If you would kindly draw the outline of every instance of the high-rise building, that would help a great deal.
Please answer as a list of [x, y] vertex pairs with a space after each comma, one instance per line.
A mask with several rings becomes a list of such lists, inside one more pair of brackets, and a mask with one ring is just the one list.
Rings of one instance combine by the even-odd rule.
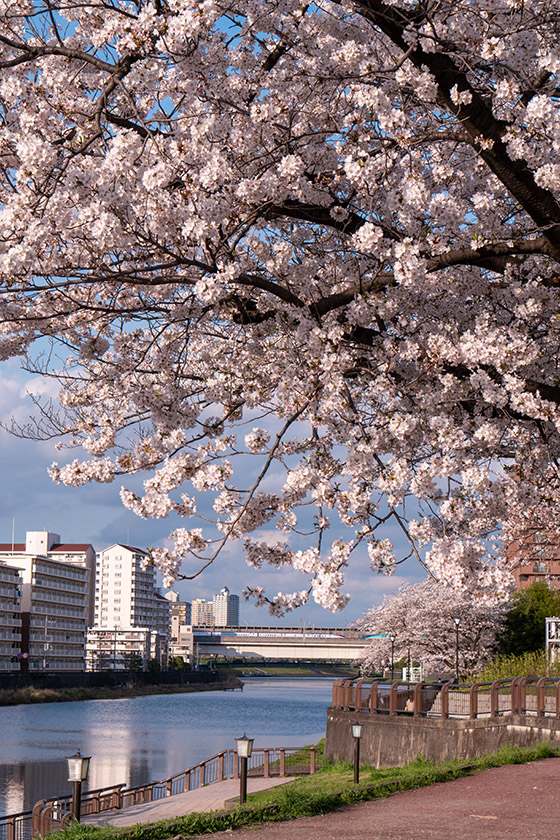
[[48, 557], [58, 561], [86, 568], [88, 572], [87, 597], [87, 624], [92, 625], [94, 618], [95, 570], [96, 563], [94, 547], [88, 543], [61, 543], [59, 534], [47, 531], [26, 531], [26, 543], [0, 543], [0, 562], [5, 562], [18, 567], [18, 558], [27, 556]]
[[200, 598], [198, 599], [193, 599], [191, 607], [192, 626], [205, 626], [210, 627], [214, 625], [213, 602]]
[[239, 623], [239, 596], [230, 594], [228, 587], [223, 587], [221, 591], [213, 597], [212, 606], [215, 626], [237, 626]]
[[19, 671], [21, 660], [21, 630], [22, 620], [21, 616], [22, 578], [19, 569], [0, 563], [0, 671]]
[[26, 543], [0, 543], [0, 563], [16, 567], [21, 578], [21, 670], [77, 671], [85, 668], [85, 635], [88, 622], [92, 616], [93, 568], [92, 561], [95, 555], [91, 544], [60, 544], [60, 535], [44, 531], [32, 531], [26, 533]]
[[127, 665], [139, 656], [142, 661], [142, 667], [146, 667], [151, 658], [163, 663], [167, 660], [171, 604], [155, 587], [155, 568], [146, 563], [147, 553], [141, 549], [120, 544], [115, 544], [97, 554], [95, 604], [95, 625], [88, 634], [88, 668], [95, 670], [102, 667], [113, 667], [117, 669], [126, 669]]

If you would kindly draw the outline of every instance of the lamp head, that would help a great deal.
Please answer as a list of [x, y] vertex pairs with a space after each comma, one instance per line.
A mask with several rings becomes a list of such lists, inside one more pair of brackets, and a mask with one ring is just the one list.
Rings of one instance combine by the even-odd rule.
[[252, 753], [253, 743], [254, 739], [247, 738], [246, 733], [240, 738], [236, 738], [236, 748], [238, 756], [242, 758], [249, 758]]
[[76, 754], [72, 756], [66, 757], [68, 768], [68, 781], [75, 782], [80, 781], [86, 781], [88, 776], [89, 764], [91, 756], [82, 756], [79, 749]]
[[358, 739], [360, 739], [362, 735], [362, 730], [363, 728], [361, 723], [355, 722], [356, 723], [352, 723], [352, 734], [353, 738]]

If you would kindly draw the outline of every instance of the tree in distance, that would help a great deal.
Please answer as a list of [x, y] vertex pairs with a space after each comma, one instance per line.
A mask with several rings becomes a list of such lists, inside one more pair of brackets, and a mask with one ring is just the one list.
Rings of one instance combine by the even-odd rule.
[[505, 614], [503, 627], [498, 636], [498, 654], [517, 656], [529, 652], [544, 650], [546, 646], [546, 636], [545, 619], [549, 617], [560, 616], [560, 592], [551, 589], [545, 581], [536, 581], [530, 586], [513, 594], [507, 610]]
[[380, 671], [390, 665], [393, 653], [393, 664], [400, 660], [420, 663], [425, 671], [442, 672], [455, 672], [457, 647], [457, 627], [454, 619], [459, 618], [459, 673], [469, 673], [481, 667], [494, 653], [496, 636], [502, 625], [505, 606], [501, 600], [493, 602], [429, 580], [422, 583], [402, 586], [396, 593], [386, 596], [381, 605], [366, 612], [353, 626], [377, 638], [373, 638], [360, 665], [364, 672]]
[[[83, 454], [52, 465], [53, 480], [69, 485], [119, 481], [124, 506], [145, 518], [183, 517], [166, 548], [153, 548], [152, 557], [169, 586], [179, 575], [190, 579], [216, 560], [228, 540], [242, 540], [248, 565], [302, 573], [299, 590], [273, 595], [251, 583], [245, 593], [278, 615], [313, 599], [333, 612], [345, 605], [344, 573], [352, 558], [386, 574], [411, 554], [437, 580], [482, 593], [506, 592], [512, 578], [500, 544], [537, 515], [544, 529], [559, 519], [560, 391], [560, 140], [559, 77], [560, 1], [356, 0], [203, 2], [192, 0], [3, 1], [0, 5], [0, 357], [24, 357], [27, 369], [59, 381], [58, 403], [37, 403], [37, 420], [11, 430], [26, 436], [54, 439]], [[404, 536], [408, 548], [398, 551], [386, 534], [388, 525]], [[126, 488], [128, 475], [145, 477], [142, 491]]]

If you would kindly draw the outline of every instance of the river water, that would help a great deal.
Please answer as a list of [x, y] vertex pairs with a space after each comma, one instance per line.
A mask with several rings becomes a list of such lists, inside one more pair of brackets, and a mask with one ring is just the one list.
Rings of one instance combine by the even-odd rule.
[[314, 743], [324, 736], [326, 725], [326, 709], [330, 705], [332, 680], [328, 679], [262, 679], [245, 681], [244, 690], [144, 696], [133, 698], [25, 705], [0, 708], [0, 816], [30, 809], [37, 800], [71, 792], [65, 758], [80, 749], [82, 754], [91, 756], [89, 779], [84, 788], [94, 789], [122, 783], [133, 786], [173, 775], [225, 749], [235, 747], [234, 739], [244, 734], [255, 739], [255, 747], [282, 746], [288, 747]]

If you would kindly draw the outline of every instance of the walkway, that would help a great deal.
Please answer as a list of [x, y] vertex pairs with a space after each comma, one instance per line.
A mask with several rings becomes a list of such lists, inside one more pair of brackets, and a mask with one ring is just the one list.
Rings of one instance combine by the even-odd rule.
[[554, 758], [522, 765], [514, 765], [478, 772], [471, 776], [413, 791], [397, 794], [385, 799], [355, 805], [327, 815], [300, 819], [283, 823], [272, 823], [256, 828], [213, 834], [213, 840], [301, 840], [554, 840], [560, 836], [560, 759]]
[[[121, 810], [105, 811], [101, 815], [82, 817], [82, 823], [92, 825], [104, 826], [109, 824], [118, 827], [131, 826], [140, 823], [149, 823], [164, 819], [172, 818], [189, 813], [200, 812], [208, 812], [229, 807], [231, 800], [239, 797], [240, 783], [238, 779], [231, 779], [165, 798]], [[291, 782], [293, 778], [288, 777], [276, 778], [248, 778], [248, 794]]]

